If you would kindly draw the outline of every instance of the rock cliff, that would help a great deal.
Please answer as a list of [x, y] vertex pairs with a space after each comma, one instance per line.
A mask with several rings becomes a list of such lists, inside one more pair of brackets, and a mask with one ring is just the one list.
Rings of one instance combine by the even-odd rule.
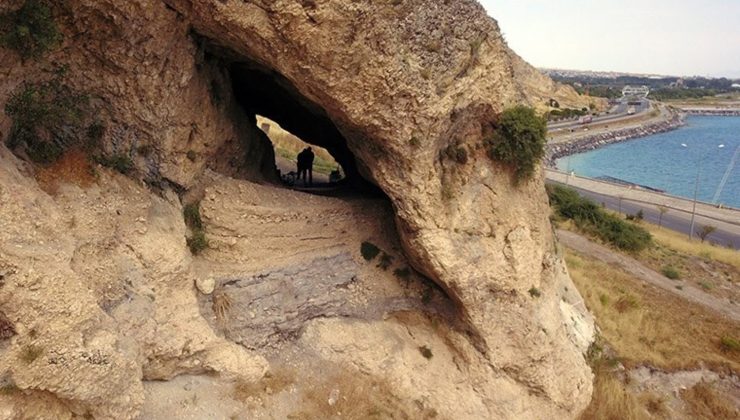
[[[491, 162], [481, 144], [506, 106], [523, 103], [539, 107], [547, 90], [557, 99], [578, 100], [574, 92], [538, 75], [506, 46], [495, 23], [475, 1], [181, 0], [70, 0], [52, 8], [62, 41], [39, 59], [22, 59], [12, 48], [0, 48], [0, 103], [4, 104], [23, 87], [58, 77], [66, 87], [85, 94], [90, 110], [82, 120], [96, 141], [97, 160], [128, 175], [74, 158], [72, 151], [52, 165], [30, 164], [24, 151], [0, 145], [0, 307], [3, 335], [0, 344], [1, 418], [160, 418], [209, 412], [216, 417], [316, 418], [377, 416], [395, 418], [563, 418], [576, 416], [591, 398], [591, 374], [583, 355], [593, 337], [593, 323], [567, 273], [553, 236], [542, 176], [514, 185], [509, 169]], [[382, 190], [382, 196], [330, 198], [289, 191], [277, 185], [271, 142], [255, 125], [255, 114], [269, 117], [306, 141], [329, 149], [359, 187], [369, 183]], [[208, 248], [197, 257], [188, 252], [182, 205], [199, 201]], [[5, 145], [14, 129], [12, 117], [1, 115], [0, 132]], [[447, 158], [443, 151], [450, 146], [467, 151], [465, 162]], [[362, 242], [373, 243], [379, 254], [370, 259], [360, 251]], [[0, 5], [0, 13], [18, 9], [23, 1]]]

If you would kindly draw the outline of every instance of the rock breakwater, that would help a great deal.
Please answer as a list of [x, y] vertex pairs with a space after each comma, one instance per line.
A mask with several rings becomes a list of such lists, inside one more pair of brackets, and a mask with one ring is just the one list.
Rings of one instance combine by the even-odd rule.
[[574, 154], [590, 151], [611, 144], [618, 143], [630, 140], [677, 129], [685, 124], [685, 113], [679, 111], [671, 110], [669, 118], [661, 121], [637, 127], [631, 127], [604, 133], [589, 135], [577, 139], [569, 143], [553, 144], [548, 145], [545, 162], [547, 167], [555, 168], [557, 159]]

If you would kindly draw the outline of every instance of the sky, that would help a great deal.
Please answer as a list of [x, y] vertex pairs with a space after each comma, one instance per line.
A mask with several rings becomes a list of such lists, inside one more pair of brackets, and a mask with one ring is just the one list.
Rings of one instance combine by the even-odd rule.
[[478, 0], [497, 21], [510, 47], [526, 60], [537, 67], [584, 70], [609, 71], [685, 76], [693, 75], [740, 78], [740, 0]]

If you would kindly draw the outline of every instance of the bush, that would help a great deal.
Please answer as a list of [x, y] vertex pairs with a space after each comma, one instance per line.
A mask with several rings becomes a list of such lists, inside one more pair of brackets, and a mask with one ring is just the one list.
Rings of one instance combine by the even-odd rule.
[[668, 278], [674, 280], [676, 280], [680, 278], [680, 274], [677, 269], [671, 266], [665, 266], [662, 270], [663, 275]]
[[500, 117], [498, 126], [492, 138], [486, 140], [489, 157], [513, 168], [516, 183], [532, 176], [538, 164], [544, 155], [546, 140], [546, 120], [536, 115], [535, 111], [531, 108], [523, 106], [517, 106], [505, 110]]
[[740, 352], [740, 341], [732, 337], [728, 336], [723, 336], [720, 341], [720, 346], [723, 351], [728, 352]]
[[132, 159], [128, 155], [120, 153], [117, 153], [110, 156], [99, 156], [95, 157], [95, 161], [104, 166], [113, 169], [122, 174], [126, 175], [130, 173], [134, 168], [134, 164]]
[[0, 16], [0, 45], [14, 50], [19, 53], [24, 60], [30, 58], [37, 58], [58, 45], [62, 38], [47, 2], [42, 0], [28, 0], [19, 10]]
[[394, 275], [399, 278], [405, 280], [409, 279], [412, 273], [409, 267], [405, 267], [403, 268], [398, 268], [393, 271]]
[[183, 210], [184, 221], [187, 227], [191, 229], [192, 233], [191, 237], [187, 238], [187, 244], [190, 250], [193, 255], [198, 255], [210, 245], [205, 235], [203, 228], [203, 224], [199, 207], [201, 202], [195, 202], [185, 206]]
[[186, 225], [187, 226], [192, 229], [199, 230], [203, 228], [202, 218], [201, 217], [199, 208], [200, 202], [195, 202], [185, 206], [183, 212]]
[[540, 297], [541, 296], [541, 292], [539, 289], [535, 287], [531, 287], [528, 291], [531, 297], [536, 298]]
[[422, 356], [427, 359], [431, 359], [433, 356], [433, 354], [431, 350], [428, 346], [419, 346], [418, 348]]
[[7, 144], [10, 149], [23, 152], [35, 163], [50, 163], [56, 161], [66, 149], [77, 143], [80, 136], [78, 132], [86, 115], [88, 100], [87, 96], [77, 92], [62, 83], [61, 78], [64, 71], [60, 71], [51, 81], [37, 84], [25, 84], [12, 93], [5, 106], [5, 112], [13, 121]]
[[374, 259], [380, 252], [380, 250], [377, 246], [370, 242], [364, 241], [366, 242], [362, 242], [360, 252], [361, 250], [361, 254], [366, 261], [370, 261]]
[[550, 200], [560, 216], [573, 220], [578, 227], [587, 233], [594, 235], [622, 250], [634, 252], [638, 252], [649, 246], [652, 242], [652, 238], [649, 232], [638, 226], [628, 223], [613, 215], [608, 213], [591, 200], [582, 197], [573, 189], [557, 185], [548, 185], [547, 189]]
[[382, 268], [380, 269], [386, 270], [392, 265], [394, 257], [384, 252], [383, 251], [378, 264], [377, 267]]
[[40, 357], [43, 353], [43, 348], [35, 345], [27, 345], [22, 347], [20, 354], [20, 359], [27, 364], [31, 364]]
[[191, 237], [186, 240], [188, 246], [190, 250], [193, 255], [197, 255], [207, 248], [209, 244], [204, 232], [201, 230], [197, 230], [193, 232]]
[[456, 145], [449, 145], [445, 150], [445, 154], [449, 159], [454, 161], [462, 165], [466, 164], [468, 161], [468, 154], [467, 150], [464, 146]]

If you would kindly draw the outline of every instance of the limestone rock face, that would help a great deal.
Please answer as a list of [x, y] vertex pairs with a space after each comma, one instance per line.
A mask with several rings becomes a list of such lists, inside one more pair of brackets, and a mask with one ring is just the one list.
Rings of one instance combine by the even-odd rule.
[[[447, 418], [563, 418], [576, 416], [590, 400], [592, 376], [583, 356], [593, 336], [593, 324], [556, 250], [541, 173], [514, 187], [509, 169], [493, 164], [480, 145], [505, 107], [523, 102], [538, 107], [550, 97], [574, 104], [581, 99], [573, 92], [536, 73], [507, 47], [494, 20], [474, 1], [405, 0], [401, 1], [71, 0], [54, 10], [66, 40], [38, 63], [23, 62], [10, 50], [0, 49], [0, 104], [24, 81], [44, 80], [56, 65], [67, 64], [67, 84], [90, 95], [99, 121], [106, 126], [101, 145], [107, 153], [124, 153], [134, 161], [134, 177], [148, 182], [149, 188], [103, 169], [93, 186], [64, 185], [50, 196], [32, 179], [35, 171], [0, 146], [0, 308], [19, 334], [0, 350], [1, 373], [22, 392], [0, 408], [9, 412], [35, 399], [52, 398], [59, 412], [134, 419], [142, 405], [149, 411], [146, 381], [215, 372], [228, 379], [254, 380], [275, 363], [264, 346], [291, 343], [326, 362], [376, 376], [388, 375], [387, 366], [409, 375], [384, 378], [399, 394], [422, 400]], [[286, 194], [278, 189], [250, 183], [274, 180], [274, 156], [268, 140], [254, 125], [254, 113], [266, 115], [309, 142], [329, 148], [348, 172], [376, 184], [390, 199], [397, 231], [397, 257], [439, 286], [424, 305], [410, 303], [391, 275], [364, 268], [357, 252], [363, 235], [396, 238], [386, 224], [370, 223], [363, 210], [329, 199]], [[328, 280], [322, 300], [304, 290], [293, 295], [288, 320], [269, 312], [250, 315], [262, 296], [280, 293], [300, 275], [302, 266], [318, 278], [328, 279], [314, 261], [342, 261], [341, 278]], [[192, 258], [185, 245], [186, 231], [177, 194], [204, 197], [205, 230], [213, 239], [205, 257]], [[402, 328], [411, 321], [385, 320], [383, 313], [419, 312], [448, 321], [451, 339], [428, 325]], [[418, 372], [418, 337], [426, 337], [439, 355], [435, 372]], [[450, 144], [468, 151], [465, 164], [448, 159], [443, 152]], [[449, 394], [432, 390], [444, 380], [464, 384]], [[373, 311], [347, 307], [345, 302], [366, 303], [383, 296]], [[343, 220], [342, 229], [311, 222], [323, 216]], [[6, 141], [12, 122], [2, 114], [0, 132]], [[298, 235], [288, 241], [284, 223], [293, 223]], [[245, 311], [233, 319], [224, 318], [233, 307]], [[370, 336], [388, 353], [373, 351]], [[449, 378], [438, 373], [458, 366]]]

